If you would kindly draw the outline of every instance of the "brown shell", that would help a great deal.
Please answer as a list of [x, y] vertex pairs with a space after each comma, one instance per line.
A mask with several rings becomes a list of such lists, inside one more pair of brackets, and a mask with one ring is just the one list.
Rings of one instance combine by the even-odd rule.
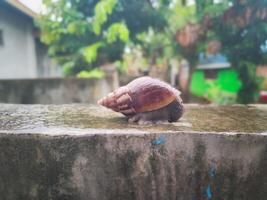
[[108, 96], [103, 98], [98, 101], [99, 104], [118, 112], [120, 112], [126, 115], [133, 115], [137, 113], [147, 112], [159, 109], [166, 106], [172, 102], [176, 99], [179, 100], [179, 96], [180, 92], [166, 83], [157, 79], [149, 77], [142, 77], [134, 80], [127, 85], [119, 88], [113, 92], [108, 95]]

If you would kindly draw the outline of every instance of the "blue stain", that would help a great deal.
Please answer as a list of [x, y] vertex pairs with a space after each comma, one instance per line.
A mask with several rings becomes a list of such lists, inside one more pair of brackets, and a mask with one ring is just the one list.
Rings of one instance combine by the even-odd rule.
[[159, 138], [152, 141], [152, 144], [155, 145], [161, 145], [165, 143], [166, 141], [166, 137], [164, 136], [160, 136]]
[[210, 169], [209, 174], [213, 179], [216, 175], [216, 165], [213, 163]]
[[[209, 175], [213, 180], [216, 176], [216, 165], [213, 161], [212, 163], [209, 171]], [[210, 200], [212, 197], [212, 189], [210, 184], [209, 184], [206, 189], [206, 195], [208, 200]]]
[[212, 197], [212, 192], [211, 187], [209, 184], [206, 190], [206, 194], [208, 199], [211, 199]]

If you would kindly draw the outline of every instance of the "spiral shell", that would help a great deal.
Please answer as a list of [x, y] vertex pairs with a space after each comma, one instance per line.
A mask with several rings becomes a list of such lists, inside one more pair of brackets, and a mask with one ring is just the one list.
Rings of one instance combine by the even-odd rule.
[[182, 105], [182, 101], [179, 96], [180, 92], [166, 83], [157, 79], [149, 77], [142, 77], [134, 80], [125, 86], [119, 88], [105, 97], [99, 100], [97, 103], [111, 109], [117, 112], [119, 112], [127, 116], [132, 116], [138, 113], [144, 113], [154, 111], [165, 107], [175, 101]]

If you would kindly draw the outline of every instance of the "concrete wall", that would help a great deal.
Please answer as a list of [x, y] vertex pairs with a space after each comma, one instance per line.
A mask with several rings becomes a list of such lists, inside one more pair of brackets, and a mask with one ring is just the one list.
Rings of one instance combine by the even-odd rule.
[[87, 79], [65, 78], [34, 79], [12, 80], [0, 80], [0, 102], [5, 103], [11, 103], [34, 104], [54, 104], [77, 103], [96, 103], [99, 99], [115, 89], [119, 85], [113, 84], [114, 80], [108, 77], [104, 79]]
[[[186, 106], [186, 113], [178, 123], [152, 126], [139, 126], [135, 124], [128, 124], [124, 117], [106, 109], [100, 107], [85, 105], [46, 106], [42, 105], [0, 105], [0, 187], [1, 199], [10, 200], [38, 200], [42, 199], [61, 200], [265, 200], [267, 196], [267, 106], [233, 106], [227, 107], [205, 106]], [[242, 126], [247, 124], [250, 128]]]

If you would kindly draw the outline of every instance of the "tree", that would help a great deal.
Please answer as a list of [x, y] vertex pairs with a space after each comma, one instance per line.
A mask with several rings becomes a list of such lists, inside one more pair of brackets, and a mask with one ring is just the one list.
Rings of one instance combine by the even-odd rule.
[[[147, 31], [141, 35], [139, 43], [143, 48], [144, 52], [153, 59], [156, 51], [162, 53], [156, 53], [157, 57], [166, 57], [165, 51], [158, 51], [169, 49], [169, 57], [173, 57], [180, 55], [185, 58], [190, 62], [192, 70], [197, 62], [198, 54], [204, 51], [209, 40], [217, 39], [221, 41], [223, 54], [226, 54], [233, 66], [238, 71], [242, 84], [242, 88], [239, 93], [239, 102], [244, 103], [253, 102], [257, 89], [257, 81], [255, 75], [255, 70], [257, 65], [266, 63], [267, 59], [267, 25], [266, 21], [267, 17], [267, 0], [197, 0], [192, 4], [189, 5], [186, 0], [178, 0], [170, 2], [168, 6], [162, 6], [159, 8], [165, 12], [164, 16], [168, 24], [162, 30], [154, 31], [155, 35], [149, 36], [151, 31]], [[147, 40], [148, 36], [152, 39]], [[172, 41], [176, 40], [176, 44]]]
[[216, 4], [211, 1], [197, 0], [196, 4], [199, 14], [198, 18], [200, 23], [209, 23], [204, 33], [204, 41], [214, 38], [219, 39], [223, 45], [223, 52], [227, 55], [233, 66], [239, 73], [243, 86], [239, 94], [239, 101], [242, 103], [247, 103], [252, 102], [255, 98], [255, 94], [257, 91], [257, 84], [255, 74], [255, 70], [258, 65], [266, 63], [267, 59], [266, 49], [267, 33], [267, 26], [266, 22], [267, 16], [267, 0], [228, 0], [220, 1]]
[[163, 30], [165, 35], [174, 35], [179, 47], [173, 48], [177, 54], [180, 54], [191, 62], [191, 69], [196, 65], [198, 54], [203, 51], [208, 41], [215, 39], [221, 40], [222, 45], [222, 52], [226, 54], [233, 66], [238, 71], [242, 84], [242, 88], [239, 93], [239, 102], [244, 103], [254, 102], [257, 91], [257, 82], [255, 74], [256, 66], [266, 63], [267, 59], [267, 0], [195, 0], [194, 4], [188, 5], [186, 1], [180, 0], [175, 3], [170, 11], [166, 16], [168, 19], [168, 28]]
[[107, 21], [109, 16], [113, 11], [117, 2], [117, 0], [86, 1], [62, 0], [55, 1], [47, 0], [43, 2], [47, 8], [47, 12], [38, 19], [37, 23], [41, 29], [42, 33], [41, 40], [49, 46], [49, 55], [55, 58], [59, 64], [63, 66], [64, 72], [68, 75], [75, 74], [84, 69], [91, 69], [96, 63], [99, 50], [114, 43], [126, 42], [129, 37], [129, 32], [126, 25], [121, 21], [115, 22], [106, 27], [103, 27]]
[[63, 68], [66, 75], [74, 75], [83, 70], [89, 70], [97, 67], [106, 62], [112, 62], [120, 59], [126, 42], [130, 39], [134, 41], [136, 32], [143, 31], [149, 26], [155, 26], [159, 27], [165, 24], [164, 20], [153, 8], [150, 1], [134, 0], [61, 0], [54, 1], [52, 0], [45, 0], [44, 3], [48, 10], [37, 20], [37, 24], [40, 28], [42, 33], [42, 41], [49, 46], [49, 55], [55, 58]]

